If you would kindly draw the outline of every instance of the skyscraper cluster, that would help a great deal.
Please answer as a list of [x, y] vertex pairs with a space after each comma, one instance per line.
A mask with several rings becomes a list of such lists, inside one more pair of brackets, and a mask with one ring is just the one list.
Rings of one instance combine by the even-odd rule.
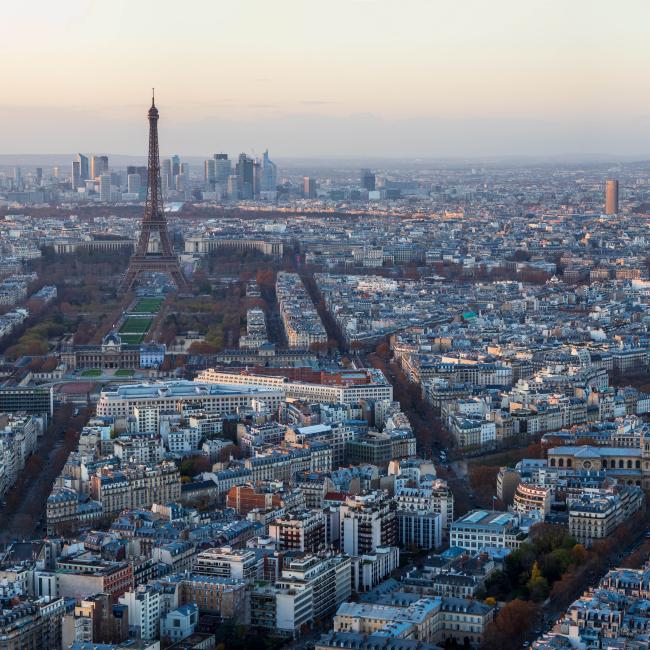
[[277, 166], [269, 157], [268, 150], [265, 151], [261, 160], [253, 159], [244, 153], [240, 154], [234, 168], [226, 153], [217, 153], [210, 159], [204, 161], [204, 183], [207, 190], [215, 193], [218, 198], [227, 198], [236, 200], [263, 199], [275, 199], [277, 192]]
[[[258, 159], [243, 153], [233, 162], [227, 153], [217, 153], [203, 162], [203, 177], [177, 154], [160, 161], [161, 189], [164, 197], [172, 201], [190, 200], [195, 196], [207, 200], [275, 200], [277, 196], [277, 165], [269, 158], [268, 150]], [[113, 201], [140, 201], [144, 199], [148, 182], [148, 167], [141, 165], [126, 165], [126, 175], [123, 170], [110, 170], [108, 155], [89, 156], [79, 153], [71, 163], [70, 188], [75, 195], [88, 200]], [[10, 190], [19, 191], [23, 186], [20, 168], [16, 167], [9, 184]], [[52, 174], [53, 178], [57, 177], [58, 170], [54, 169]]]
[[162, 191], [166, 194], [172, 191], [187, 192], [190, 187], [190, 167], [188, 163], [181, 163], [179, 155], [175, 154], [170, 158], [162, 161], [161, 170]]
[[[70, 180], [72, 190], [77, 191], [81, 190], [86, 191], [101, 190], [101, 177], [107, 174], [110, 178], [110, 173], [108, 156], [104, 155], [94, 155], [90, 158], [80, 153], [78, 153], [72, 164]], [[99, 189], [97, 185], [99, 182]]]

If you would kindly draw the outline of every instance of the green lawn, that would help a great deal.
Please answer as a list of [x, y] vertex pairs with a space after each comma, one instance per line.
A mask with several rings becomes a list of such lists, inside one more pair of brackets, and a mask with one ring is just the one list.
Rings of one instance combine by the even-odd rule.
[[163, 298], [143, 298], [138, 301], [133, 310], [133, 311], [139, 313], [149, 313], [154, 314], [158, 312], [163, 301]]
[[99, 369], [86, 369], [81, 372], [81, 376], [84, 377], [98, 377], [102, 375], [103, 371]]
[[144, 339], [144, 334], [120, 334], [120, 337], [123, 344], [136, 345], [141, 343]]
[[127, 318], [119, 330], [121, 338], [123, 333], [127, 334], [145, 334], [148, 330], [153, 320], [152, 318], [143, 318], [127, 317]]
[[134, 372], [134, 370], [130, 369], [119, 369], [114, 373], [116, 377], [129, 377], [133, 376]]

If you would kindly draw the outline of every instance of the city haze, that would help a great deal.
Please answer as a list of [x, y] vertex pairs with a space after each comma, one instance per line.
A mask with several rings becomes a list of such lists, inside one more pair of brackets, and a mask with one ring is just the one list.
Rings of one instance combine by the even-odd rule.
[[[47, 153], [88, 150], [137, 155], [143, 150], [142, 121], [150, 86], [156, 86], [164, 127], [162, 151], [201, 156], [214, 149], [260, 153], [267, 146], [279, 157], [390, 156], [449, 157], [591, 155], [641, 158], [650, 156], [649, 92], [644, 79], [650, 6], [644, 2], [627, 2], [624, 11], [615, 12], [607, 2], [509, 1], [452, 3], [392, 0], [270, 3], [253, 1], [236, 3], [92, 2], [66, 9], [42, 1], [5, 7], [0, 34], [11, 57], [3, 65], [4, 94], [0, 104], [0, 135], [4, 153]], [[155, 28], [149, 21], [155, 8]]]

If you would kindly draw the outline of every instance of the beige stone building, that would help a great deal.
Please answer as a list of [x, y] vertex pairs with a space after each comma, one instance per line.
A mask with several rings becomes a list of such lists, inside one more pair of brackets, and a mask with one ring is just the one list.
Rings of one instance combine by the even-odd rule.
[[525, 483], [519, 483], [515, 491], [513, 502], [513, 509], [522, 514], [526, 514], [537, 511], [545, 516], [549, 513], [551, 509], [552, 491], [550, 487], [544, 487], [537, 485]]
[[90, 490], [92, 498], [102, 503], [104, 515], [117, 514], [125, 509], [148, 508], [154, 503], [166, 503], [172, 501], [179, 501], [181, 494], [181, 484], [179, 471], [174, 463], [165, 462], [154, 466], [147, 466], [141, 465], [128, 467], [118, 470], [107, 468], [102, 469], [90, 478]]
[[645, 501], [644, 493], [638, 486], [624, 486], [617, 490], [585, 495], [580, 499], [574, 500], [568, 503], [567, 507], [569, 515], [569, 533], [580, 543], [588, 547], [596, 540], [603, 539], [612, 534], [617, 527], [643, 509]]
[[548, 466], [570, 474], [574, 471], [606, 471], [608, 475], [624, 485], [634, 485], [650, 490], [650, 440], [641, 435], [636, 447], [600, 447], [588, 445], [555, 447], [548, 450]]

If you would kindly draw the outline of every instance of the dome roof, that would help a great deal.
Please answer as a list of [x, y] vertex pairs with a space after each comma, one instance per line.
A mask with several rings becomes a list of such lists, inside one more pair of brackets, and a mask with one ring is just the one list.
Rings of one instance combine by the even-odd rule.
[[121, 339], [116, 332], [111, 332], [105, 336], [102, 342], [102, 345], [121, 345], [122, 343]]

